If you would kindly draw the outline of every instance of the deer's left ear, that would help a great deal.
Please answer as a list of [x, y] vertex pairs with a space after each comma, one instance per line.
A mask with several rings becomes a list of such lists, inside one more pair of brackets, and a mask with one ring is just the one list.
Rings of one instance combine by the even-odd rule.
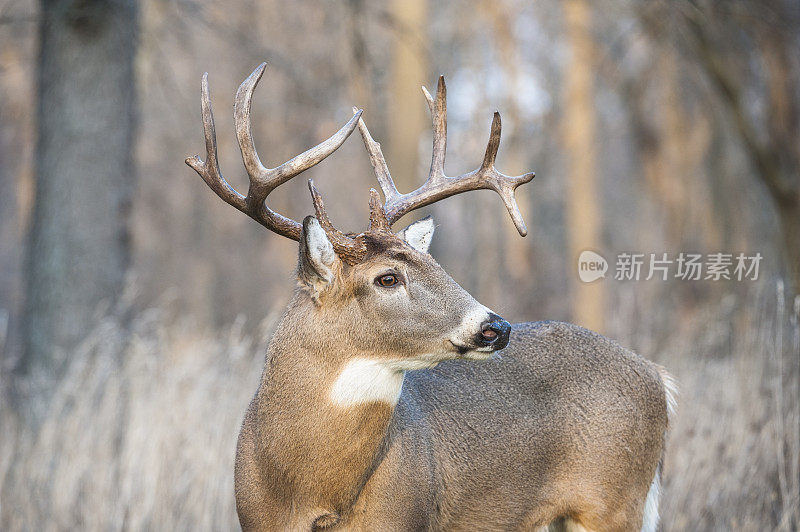
[[308, 215], [303, 221], [303, 228], [300, 240], [300, 248], [298, 270], [298, 280], [317, 295], [333, 282], [335, 276], [334, 271], [334, 266], [338, 258], [330, 241], [317, 219]]
[[414, 249], [423, 253], [427, 253], [430, 245], [435, 228], [432, 216], [428, 216], [411, 224], [397, 234], [402, 239]]

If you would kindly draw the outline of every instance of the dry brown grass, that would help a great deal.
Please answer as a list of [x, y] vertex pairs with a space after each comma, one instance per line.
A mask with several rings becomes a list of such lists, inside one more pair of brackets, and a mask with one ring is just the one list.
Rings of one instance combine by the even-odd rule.
[[37, 438], [5, 408], [0, 408], [4, 430], [0, 444], [0, 527], [4, 530], [113, 530], [117, 529], [208, 530], [234, 529], [237, 525], [233, 495], [233, 455], [241, 416], [258, 382], [265, 348], [242, 335], [239, 323], [216, 337], [186, 321], [176, 320], [166, 327], [159, 311], [149, 311], [135, 319], [133, 333], [127, 340], [118, 323], [110, 319], [101, 324], [72, 356], [68, 374], [60, 385]]
[[696, 336], [689, 336], [670, 346], [669, 352], [660, 354], [680, 382], [681, 394], [678, 415], [669, 437], [663, 508], [665, 530], [797, 530], [800, 523], [800, 332], [797, 319], [799, 299], [788, 310], [779, 287], [779, 294], [746, 304], [754, 306], [748, 316], [736, 317], [738, 306], [732, 297], [706, 319]]
[[[240, 420], [260, 374], [266, 342], [245, 337], [238, 322], [218, 335], [157, 309], [136, 316], [127, 336], [113, 318], [103, 321], [72, 356], [68, 374], [55, 391], [55, 398], [37, 437], [21, 423], [7, 403], [0, 404], [0, 530], [113, 530], [117, 529], [216, 530], [237, 528], [232, 481], [234, 446]], [[703, 313], [690, 334], [682, 334], [652, 355], [677, 375], [681, 390], [679, 413], [669, 441], [662, 515], [665, 530], [796, 530], [800, 519], [798, 500], [800, 473], [800, 413], [797, 309], [781, 308], [774, 295], [755, 303], [754, 319], [735, 317], [743, 302], [730, 301]], [[272, 318], [265, 321], [264, 331], [269, 330]]]

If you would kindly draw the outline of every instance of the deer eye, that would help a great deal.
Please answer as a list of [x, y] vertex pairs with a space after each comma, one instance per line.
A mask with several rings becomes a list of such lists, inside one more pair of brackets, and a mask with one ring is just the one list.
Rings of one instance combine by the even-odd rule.
[[391, 287], [397, 285], [399, 281], [398, 277], [394, 274], [384, 274], [379, 276], [375, 280], [376, 284], [382, 287]]

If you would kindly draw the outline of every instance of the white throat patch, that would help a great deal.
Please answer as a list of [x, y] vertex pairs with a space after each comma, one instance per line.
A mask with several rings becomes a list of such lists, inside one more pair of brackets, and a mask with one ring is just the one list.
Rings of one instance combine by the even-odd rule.
[[402, 388], [405, 371], [410, 370], [432, 368], [442, 360], [443, 356], [423, 355], [412, 359], [384, 360], [365, 358], [356, 358], [347, 363], [341, 371], [332, 386], [329, 395], [331, 402], [338, 406], [345, 407], [373, 402], [384, 402], [393, 406], [397, 404]]

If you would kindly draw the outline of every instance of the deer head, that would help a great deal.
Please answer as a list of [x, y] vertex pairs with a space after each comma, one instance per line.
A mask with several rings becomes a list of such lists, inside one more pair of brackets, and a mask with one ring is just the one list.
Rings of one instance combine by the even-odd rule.
[[[435, 99], [423, 88], [433, 121], [433, 153], [429, 176], [421, 187], [403, 195], [396, 189], [378, 143], [373, 140], [361, 116], [362, 111], [354, 109], [354, 117], [329, 139], [275, 168], [265, 168], [256, 153], [250, 129], [250, 103], [254, 89], [266, 67], [263, 63], [239, 86], [234, 107], [236, 133], [250, 184], [246, 197], [229, 186], [219, 171], [213, 120], [206, 74], [202, 83], [202, 108], [207, 157], [205, 163], [195, 156], [185, 160], [221, 198], [277, 234], [299, 241], [298, 292], [277, 334], [290, 335], [306, 347], [313, 345], [330, 357], [330, 351], [364, 357], [397, 371], [429, 367], [447, 358], [485, 358], [508, 344], [510, 327], [507, 322], [476, 301], [449, 276], [427, 252], [435, 226], [427, 217], [394, 234], [391, 227], [400, 217], [412, 211], [458, 193], [480, 189], [492, 189], [500, 195], [522, 237], [527, 231], [514, 197], [516, 187], [533, 179], [533, 173], [509, 177], [497, 171], [494, 165], [500, 141], [501, 125], [499, 114], [495, 112], [485, 155], [479, 169], [452, 178], [444, 174], [446, 142], [446, 89], [444, 79], [440, 76]], [[383, 203], [376, 189], [370, 189], [369, 227], [361, 234], [347, 234], [335, 228], [327, 216], [323, 200], [310, 179], [308, 183], [316, 216], [307, 216], [301, 224], [271, 211], [264, 202], [273, 189], [329, 156], [358, 126], [384, 197]]]

